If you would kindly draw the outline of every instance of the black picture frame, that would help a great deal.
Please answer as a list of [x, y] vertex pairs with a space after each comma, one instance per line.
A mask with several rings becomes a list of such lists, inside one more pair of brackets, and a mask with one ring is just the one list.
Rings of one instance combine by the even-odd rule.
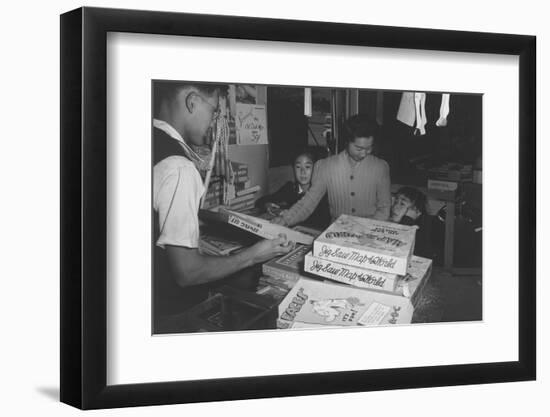
[[[301, 21], [95, 8], [81, 8], [61, 15], [61, 310], [61, 401], [79, 408], [88, 409], [336, 393], [534, 380], [536, 376], [536, 205], [536, 90], [536, 38], [531, 36]], [[107, 340], [106, 335], [107, 259], [107, 174], [106, 49], [108, 32], [120, 32], [363, 46], [515, 55], [519, 57], [519, 299], [519, 361], [507, 362], [269, 376], [107, 386], [106, 381]]]

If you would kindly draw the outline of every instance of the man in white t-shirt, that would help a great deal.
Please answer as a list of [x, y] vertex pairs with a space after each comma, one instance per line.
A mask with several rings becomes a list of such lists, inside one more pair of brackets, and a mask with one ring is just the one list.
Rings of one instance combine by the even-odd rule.
[[155, 117], [153, 121], [153, 195], [155, 252], [154, 259], [154, 308], [156, 313], [165, 314], [180, 312], [201, 301], [207, 296], [209, 287], [212, 283], [229, 276], [240, 270], [288, 252], [292, 248], [283, 236], [273, 240], [263, 240], [235, 255], [220, 257], [204, 255], [198, 252], [199, 236], [198, 212], [200, 201], [205, 189], [197, 167], [202, 163], [191, 147], [204, 145], [206, 137], [218, 111], [219, 95], [225, 92], [226, 87], [222, 85], [155, 81], [153, 88]]

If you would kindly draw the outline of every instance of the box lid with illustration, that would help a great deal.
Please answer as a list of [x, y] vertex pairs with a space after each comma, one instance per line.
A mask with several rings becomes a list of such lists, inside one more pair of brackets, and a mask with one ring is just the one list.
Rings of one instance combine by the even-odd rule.
[[413, 309], [408, 298], [336, 284], [313, 280], [301, 277], [279, 306], [278, 328], [291, 328], [295, 322], [311, 324], [313, 328], [320, 325], [333, 326], [369, 326], [403, 324], [410, 323], [412, 319]]

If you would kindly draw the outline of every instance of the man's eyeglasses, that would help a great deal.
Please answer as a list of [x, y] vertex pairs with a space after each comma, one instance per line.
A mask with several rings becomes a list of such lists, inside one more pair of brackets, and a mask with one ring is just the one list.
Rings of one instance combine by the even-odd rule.
[[197, 93], [198, 96], [207, 104], [212, 108], [212, 119], [214, 120], [218, 118], [220, 114], [221, 111], [219, 107], [219, 103], [218, 105], [214, 105], [209, 102], [207, 98], [202, 95]]

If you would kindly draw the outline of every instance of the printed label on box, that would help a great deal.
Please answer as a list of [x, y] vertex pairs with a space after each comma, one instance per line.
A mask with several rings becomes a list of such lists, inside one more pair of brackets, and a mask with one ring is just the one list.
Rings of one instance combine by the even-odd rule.
[[366, 326], [372, 326], [380, 324], [391, 309], [390, 307], [376, 302], [373, 302], [361, 317], [358, 321], [359, 324]]

